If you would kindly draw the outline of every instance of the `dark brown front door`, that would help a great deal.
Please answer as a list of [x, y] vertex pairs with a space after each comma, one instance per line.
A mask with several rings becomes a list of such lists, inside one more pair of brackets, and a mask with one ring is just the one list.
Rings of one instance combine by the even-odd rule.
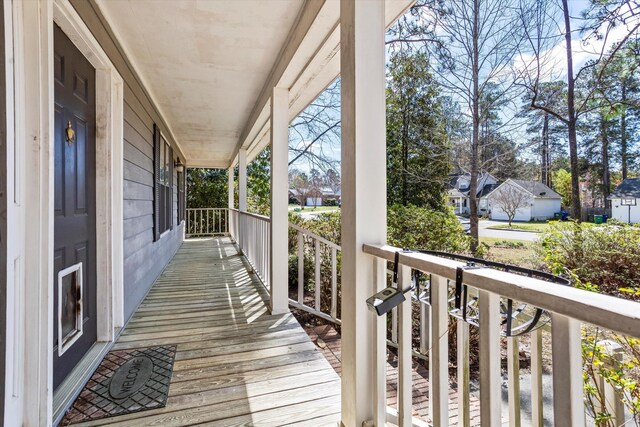
[[[96, 233], [95, 220], [96, 216], [95, 189], [95, 70], [58, 26], [54, 30], [55, 131], [54, 268], [53, 288], [54, 300], [54, 311], [53, 384], [55, 390], [96, 341]], [[79, 269], [60, 278], [58, 273], [71, 267]]]

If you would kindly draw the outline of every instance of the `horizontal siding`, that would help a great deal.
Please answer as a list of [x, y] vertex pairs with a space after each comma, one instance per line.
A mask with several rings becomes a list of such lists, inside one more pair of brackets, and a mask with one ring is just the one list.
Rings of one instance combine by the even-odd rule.
[[[138, 286], [128, 286], [125, 288], [126, 296], [124, 304], [125, 312], [129, 318], [141, 302], [155, 280], [160, 275], [179, 247], [182, 241], [182, 226], [175, 228], [172, 232], [165, 235], [157, 242], [145, 246], [130, 256], [124, 258], [124, 274], [126, 283], [133, 284], [138, 284]], [[139, 285], [150, 281], [150, 286], [145, 286]]]
[[99, 12], [94, 0], [71, 0], [72, 4], [99, 42], [124, 80], [123, 172], [124, 287], [125, 315], [127, 319], [131, 316], [161, 272], [180, 246], [183, 233], [181, 227], [176, 227], [177, 187], [173, 187], [173, 206], [174, 228], [157, 242], [153, 242], [153, 124], [157, 124], [174, 149], [174, 156], [184, 157], [170, 137], [168, 129], [114, 37], [112, 32]]
[[126, 180], [124, 183], [124, 198], [130, 200], [153, 200], [153, 187], [135, 182]]
[[148, 157], [151, 153], [148, 154], [141, 150], [133, 143], [129, 142], [125, 137], [123, 150], [124, 152], [124, 157], [128, 159], [133, 163], [137, 165], [150, 172], [153, 170], [153, 162], [152, 157]]
[[[133, 218], [141, 216], [153, 214], [153, 204], [152, 200], [130, 200], [124, 199], [124, 219]], [[124, 236], [125, 242], [128, 236]]]
[[124, 221], [124, 225], [123, 230], [125, 236], [133, 236], [138, 234], [148, 229], [152, 229], [153, 225], [153, 215], [146, 215], [138, 217], [126, 219]]
[[151, 172], [136, 164], [131, 162], [125, 157], [124, 166], [124, 180], [131, 181], [150, 186], [153, 186], [153, 175]]

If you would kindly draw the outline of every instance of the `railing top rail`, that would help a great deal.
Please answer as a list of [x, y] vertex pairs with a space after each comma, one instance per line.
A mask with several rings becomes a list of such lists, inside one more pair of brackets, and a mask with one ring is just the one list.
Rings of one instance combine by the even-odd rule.
[[290, 222], [289, 225], [292, 228], [302, 233], [307, 235], [312, 238], [319, 241], [324, 244], [333, 248], [337, 250], [341, 250], [341, 249], [340, 245], [338, 245], [306, 229], [295, 224]]
[[270, 217], [265, 216], [248, 212], [238, 211], [240, 210], [234, 209], [229, 209], [230, 211], [234, 211], [240, 214], [249, 216], [257, 219], [262, 220], [266, 222], [270, 222]]
[[187, 211], [202, 210], [227, 210], [227, 208], [186, 208]]
[[[554, 284], [541, 280], [503, 271], [487, 268], [466, 270], [464, 274], [464, 283], [476, 288], [498, 294], [504, 297], [524, 302], [549, 311], [627, 335], [640, 337], [640, 303], [570, 287]], [[399, 256], [399, 262], [409, 267], [455, 280], [457, 267], [464, 265], [464, 263], [436, 256], [419, 253], [401, 252]], [[392, 246], [363, 244], [364, 252], [390, 261], [394, 261], [395, 253], [403, 250]]]

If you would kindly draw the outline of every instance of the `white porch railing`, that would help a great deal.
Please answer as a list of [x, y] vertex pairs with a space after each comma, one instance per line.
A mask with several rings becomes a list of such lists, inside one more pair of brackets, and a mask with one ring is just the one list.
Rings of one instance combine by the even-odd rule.
[[[543, 309], [551, 316], [551, 323], [530, 333], [531, 382], [530, 387], [532, 425], [543, 425], [544, 407], [543, 403], [542, 334], [551, 332], [553, 372], [553, 392], [554, 426], [585, 426], [585, 416], [580, 325], [584, 323], [633, 337], [640, 337], [640, 304], [498, 270], [485, 268], [464, 270], [464, 284], [468, 286], [470, 296], [478, 298], [480, 378], [480, 409], [483, 426], [502, 426], [501, 319], [500, 300], [510, 299]], [[404, 427], [426, 425], [423, 421], [412, 418], [412, 357], [428, 358], [430, 378], [429, 396], [431, 424], [435, 426], [447, 426], [451, 416], [456, 417], [460, 426], [469, 426], [471, 417], [469, 367], [470, 354], [469, 323], [456, 318], [457, 386], [458, 401], [457, 414], [449, 414], [449, 359], [448, 355], [450, 308], [449, 292], [455, 282], [457, 268], [464, 263], [436, 256], [410, 252], [399, 255], [399, 286], [406, 290], [410, 285], [412, 269], [430, 275], [430, 302], [409, 298], [389, 314], [392, 318], [389, 345], [398, 348], [398, 408], [387, 407], [384, 393], [376, 395], [376, 405], [383, 405], [387, 421]], [[339, 259], [340, 246], [297, 225], [289, 224], [297, 239], [298, 268], [297, 275], [298, 283], [297, 298], [289, 300], [290, 306], [307, 311], [339, 325]], [[267, 287], [269, 275], [269, 217], [229, 210], [229, 230]], [[506, 381], [508, 385], [509, 426], [522, 426], [520, 403], [519, 337], [508, 337]], [[374, 269], [393, 260], [398, 247], [365, 245], [364, 250], [375, 257]], [[313, 257], [313, 274], [305, 275], [305, 253]], [[304, 285], [312, 280], [314, 284], [312, 298], [305, 301]], [[379, 291], [388, 285], [390, 272], [376, 284]], [[411, 325], [418, 320], [420, 325], [418, 335], [414, 336]], [[386, 353], [376, 355], [377, 363], [386, 364]], [[379, 337], [387, 334], [387, 322], [377, 322], [385, 331], [379, 331]], [[328, 292], [330, 302], [322, 307], [321, 302]], [[375, 378], [374, 383], [384, 384], [385, 378]], [[609, 386], [609, 396], [620, 396]], [[624, 416], [619, 410], [613, 414], [623, 420]], [[622, 408], [615, 401], [612, 407]], [[374, 372], [386, 372], [378, 368]]]
[[224, 208], [188, 208], [185, 213], [185, 235], [187, 238], [194, 237], [202, 237], [228, 233], [228, 209]]
[[264, 284], [267, 290], [270, 290], [270, 270], [271, 266], [270, 259], [270, 218], [265, 216], [245, 212], [241, 212], [235, 209], [229, 209], [230, 226], [229, 231], [231, 235], [240, 247], [243, 253], [253, 268]]
[[[480, 410], [483, 426], [501, 426], [502, 420], [500, 333], [501, 329], [500, 298], [507, 298], [546, 310], [551, 316], [553, 374], [553, 394], [554, 426], [585, 426], [585, 409], [583, 399], [582, 354], [580, 324], [585, 323], [630, 336], [640, 337], [640, 303], [633, 302], [569, 287], [551, 284], [541, 280], [491, 269], [470, 269], [464, 271], [464, 281], [478, 297], [480, 344]], [[449, 424], [448, 351], [449, 281], [455, 281], [457, 268], [463, 263], [435, 256], [417, 253], [401, 253], [399, 257], [399, 286], [404, 289], [410, 286], [411, 268], [430, 275], [431, 298], [430, 311], [422, 320], [428, 319], [427, 348], [429, 354], [430, 390], [429, 399], [433, 426], [444, 426]], [[412, 425], [412, 347], [412, 326], [411, 297], [398, 307], [397, 321], [398, 362], [398, 409], [387, 415], [387, 420], [404, 427]], [[457, 319], [457, 345], [458, 365], [458, 425], [469, 426], [469, 324]], [[543, 408], [542, 397], [542, 352], [541, 329], [531, 332], [532, 385], [531, 396], [533, 425], [542, 425]], [[509, 426], [521, 426], [518, 354], [518, 337], [510, 337], [508, 343]], [[365, 245], [364, 250], [382, 262], [393, 261], [396, 252], [402, 250], [389, 246]], [[386, 406], [386, 395], [377, 395], [376, 404]], [[386, 363], [386, 354], [378, 354], [378, 363]], [[380, 291], [387, 286], [386, 280], [376, 285]], [[387, 322], [378, 322], [386, 328]], [[624, 421], [615, 420], [620, 426]]]
[[[341, 323], [338, 317], [338, 258], [337, 254], [341, 250], [340, 246], [295, 224], [289, 222], [289, 227], [296, 230], [297, 240], [297, 259], [298, 263], [297, 280], [298, 285], [297, 296], [297, 300], [289, 299], [290, 306], [309, 312], [334, 323], [339, 324]], [[305, 244], [310, 245], [313, 249], [314, 267], [314, 274], [313, 278], [314, 286], [314, 301], [313, 306], [305, 305], [304, 300], [305, 270], [304, 266], [305, 254]], [[323, 311], [321, 305], [321, 299], [323, 291], [322, 263], [323, 253], [325, 258], [330, 260], [330, 281], [329, 291], [330, 299], [329, 310]]]

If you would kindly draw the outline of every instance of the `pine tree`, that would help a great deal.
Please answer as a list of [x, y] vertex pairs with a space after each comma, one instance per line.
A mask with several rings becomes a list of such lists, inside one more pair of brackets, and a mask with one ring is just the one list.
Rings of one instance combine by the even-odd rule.
[[450, 168], [450, 145], [445, 129], [446, 122], [437, 84], [429, 69], [429, 58], [425, 52], [410, 52], [400, 50], [391, 55], [388, 73], [387, 102], [387, 114], [388, 200], [389, 204], [415, 205], [440, 210], [444, 208], [444, 187]]

